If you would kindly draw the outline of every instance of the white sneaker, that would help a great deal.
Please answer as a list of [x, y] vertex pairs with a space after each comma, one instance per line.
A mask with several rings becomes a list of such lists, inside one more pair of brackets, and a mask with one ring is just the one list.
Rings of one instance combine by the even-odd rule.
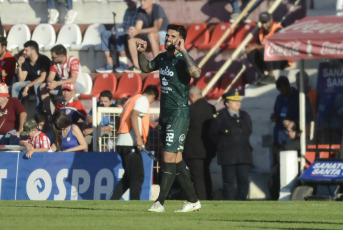
[[55, 9], [48, 9], [48, 14], [49, 12], [48, 19], [49, 19], [48, 22], [50, 24], [56, 24], [58, 20], [59, 14], [59, 12]]
[[193, 203], [189, 202], [185, 202], [185, 203], [182, 209], [181, 210], [177, 210], [174, 212], [192, 212], [199, 211], [201, 209], [201, 205], [199, 199], [197, 202]]
[[74, 10], [68, 10], [68, 11], [65, 17], [65, 24], [72, 24], [76, 18], [77, 14], [78, 13]]
[[154, 203], [150, 209], [148, 209], [148, 211], [153, 212], [165, 212], [164, 206], [162, 205], [160, 205], [162, 204], [158, 201]]

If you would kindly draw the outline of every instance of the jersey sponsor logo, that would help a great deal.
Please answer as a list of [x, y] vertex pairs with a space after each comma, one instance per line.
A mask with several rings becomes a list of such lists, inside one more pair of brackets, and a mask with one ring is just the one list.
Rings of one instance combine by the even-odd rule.
[[170, 77], [174, 76], [174, 72], [169, 69], [167, 65], [165, 69], [160, 68], [162, 69], [158, 70], [160, 71], [160, 75], [161, 75], [172, 76]]

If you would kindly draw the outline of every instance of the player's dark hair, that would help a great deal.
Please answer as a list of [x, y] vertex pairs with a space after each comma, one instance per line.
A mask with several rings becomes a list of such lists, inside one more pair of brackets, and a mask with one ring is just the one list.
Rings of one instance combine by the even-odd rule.
[[29, 47], [31, 47], [33, 49], [37, 52], [38, 55], [39, 53], [39, 46], [37, 42], [33, 40], [30, 40], [24, 43], [24, 48]]
[[187, 32], [184, 26], [182, 25], [170, 24], [167, 26], [167, 30], [174, 30], [178, 32], [179, 32], [181, 39], [182, 37], [185, 41], [187, 34]]
[[67, 55], [67, 51], [65, 47], [62, 45], [59, 44], [55, 46], [51, 49], [51, 53], [55, 53], [57, 55], [65, 55], [65, 56]]
[[111, 92], [112, 91], [107, 90], [103, 90], [100, 94], [99, 98], [100, 97], [106, 97], [110, 100], [114, 99], [113, 98], [113, 96]]
[[156, 100], [157, 100], [159, 96], [159, 92], [157, 87], [154, 85], [149, 85], [144, 89], [143, 94], [152, 95], [154, 95], [155, 99]]
[[290, 86], [290, 84], [288, 78], [284, 76], [279, 76], [279, 77], [276, 82], [276, 86], [278, 90], [279, 89], [283, 86]]
[[0, 42], [1, 46], [7, 46], [7, 38], [5, 37], [0, 37]]

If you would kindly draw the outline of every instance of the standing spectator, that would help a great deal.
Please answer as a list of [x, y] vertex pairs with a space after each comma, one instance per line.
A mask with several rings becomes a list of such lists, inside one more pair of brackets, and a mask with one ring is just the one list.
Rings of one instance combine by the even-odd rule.
[[40, 85], [44, 82], [49, 72], [51, 61], [48, 57], [39, 53], [39, 47], [36, 41], [31, 40], [24, 43], [24, 56], [20, 56], [17, 62], [18, 66], [17, 78], [18, 82], [15, 82], [12, 87], [12, 96], [20, 99], [29, 95], [29, 90], [33, 85], [36, 96], [37, 106], [37, 111], [41, 109], [41, 105], [39, 93], [39, 89]]
[[161, 90], [161, 100], [160, 107], [161, 109], [159, 121], [160, 136], [163, 144], [164, 171], [160, 185], [160, 193], [158, 198], [149, 210], [153, 212], [164, 212], [164, 202], [168, 195], [176, 176], [187, 197], [187, 201], [181, 210], [177, 210], [177, 212], [189, 212], [196, 211], [201, 209], [201, 205], [194, 188], [189, 171], [182, 157], [182, 153], [189, 123], [189, 112], [188, 101], [190, 82], [191, 78], [200, 78], [201, 70], [197, 66], [193, 59], [188, 53], [184, 46], [187, 33], [185, 28], [181, 25], [170, 24], [167, 28], [167, 32], [165, 40], [165, 47], [166, 51], [155, 57], [152, 61], [148, 61], [143, 53], [147, 47], [147, 42], [143, 40], [137, 40], [137, 46], [139, 64], [144, 73], [160, 70]]
[[[58, 22], [59, 12], [55, 7], [55, 0], [47, 0], [47, 6], [49, 15], [48, 16], [49, 20], [48, 21], [49, 24], [55, 24]], [[77, 14], [77, 13], [73, 8], [73, 0], [65, 0], [66, 3], [67, 13], [65, 17], [65, 24], [69, 24], [73, 23], [76, 18]]]
[[35, 120], [31, 118], [31, 120], [25, 122], [24, 125], [24, 129], [20, 136], [25, 139], [19, 141], [20, 146], [21, 145], [26, 147], [27, 152], [25, 156], [30, 159], [31, 158], [33, 153], [38, 152], [48, 152], [50, 148], [50, 141], [48, 137], [42, 132], [38, 130], [38, 126]]
[[111, 52], [116, 46], [116, 50], [119, 54], [119, 66], [114, 70], [119, 73], [125, 72], [124, 70], [128, 69], [127, 62], [127, 57], [125, 49], [126, 49], [127, 45], [128, 36], [127, 35], [129, 28], [135, 26], [136, 21], [137, 17], [137, 4], [138, 0], [124, 0], [128, 7], [125, 12], [123, 20], [122, 31], [103, 31], [101, 34], [101, 47], [104, 52], [106, 60], [106, 66], [96, 69], [96, 72], [101, 73], [112, 73], [116, 62], [111, 56]]
[[6, 83], [7, 86], [12, 86], [14, 75], [15, 75], [16, 61], [13, 55], [7, 51], [7, 39], [4, 37], [0, 37], [0, 81]]
[[74, 89], [74, 85], [70, 83], [64, 83], [61, 88], [62, 92], [63, 100], [62, 102], [57, 103], [54, 113], [56, 113], [56, 111], [63, 111], [69, 118], [72, 122], [73, 124], [77, 124], [81, 121], [85, 121], [87, 113], [84, 107], [80, 101], [74, 99], [75, 92]]
[[[217, 152], [218, 164], [222, 166], [223, 190], [224, 199], [229, 200], [246, 200], [249, 190], [249, 172], [252, 165], [252, 148], [250, 144], [250, 136], [252, 132], [252, 122], [248, 113], [240, 109], [242, 99], [239, 95], [239, 91], [236, 89], [230, 91], [222, 96], [224, 100], [225, 108], [220, 110], [211, 127], [210, 134], [213, 144], [215, 144]], [[237, 197], [236, 194], [235, 184], [237, 184]]]
[[199, 199], [203, 200], [207, 200], [211, 199], [212, 191], [212, 185], [210, 173], [210, 163], [215, 154], [214, 150], [210, 144], [209, 139], [209, 130], [211, 122], [216, 111], [215, 107], [207, 102], [205, 98], [202, 97], [202, 90], [198, 86], [194, 86], [190, 89], [189, 98], [191, 103], [190, 108], [190, 120], [183, 156], [186, 160], [189, 169], [196, 193]]
[[23, 106], [20, 101], [16, 98], [11, 98], [9, 94], [8, 87], [5, 83], [0, 83], [0, 144], [7, 145], [15, 145], [19, 144], [19, 136], [23, 129], [24, 122], [26, 122], [27, 114]]
[[73, 83], [76, 87], [75, 92], [79, 94], [83, 93], [85, 88], [85, 82], [83, 78], [80, 63], [78, 59], [73, 56], [67, 55], [67, 49], [62, 45], [55, 45], [51, 50], [51, 54], [53, 65], [51, 65], [49, 74], [46, 83], [42, 84], [40, 88], [41, 92], [41, 97], [43, 105], [45, 111], [50, 111], [50, 94], [55, 95], [60, 94], [61, 86], [65, 83]]
[[137, 51], [136, 44], [137, 39], [141, 38], [149, 41], [154, 57], [158, 56], [159, 50], [159, 46], [164, 44], [165, 37], [166, 33], [165, 29], [169, 23], [169, 21], [163, 9], [160, 5], [153, 3], [153, 0], [141, 0], [141, 6], [138, 10], [138, 14], [136, 24], [135, 26], [129, 28], [128, 33], [129, 37], [128, 44], [130, 54], [134, 65], [127, 70], [129, 72], [136, 72], [140, 73], [141, 71], [139, 68]]
[[[265, 39], [271, 36], [282, 29], [283, 27], [279, 24], [274, 21], [271, 14], [267, 12], [262, 12], [259, 17], [259, 20], [262, 24], [262, 28], [259, 29], [258, 35], [258, 39], [257, 44], [247, 46], [246, 49], [247, 58], [252, 65], [259, 76], [258, 77], [254, 84], [258, 85], [259, 84], [271, 84], [275, 83], [275, 76], [273, 70], [276, 69], [283, 69], [291, 64], [287, 61], [264, 61], [264, 53]], [[264, 71], [268, 71], [268, 75], [264, 75]]]
[[87, 144], [83, 135], [81, 131], [77, 125], [73, 124], [69, 118], [65, 113], [61, 111], [57, 111], [53, 116], [53, 120], [54, 134], [55, 141], [51, 148], [52, 151], [67, 152], [72, 152], [85, 151], [87, 148]]
[[117, 186], [111, 198], [112, 199], [116, 200], [120, 199], [127, 189], [130, 189], [130, 200], [139, 200], [140, 198], [141, 189], [144, 179], [144, 171], [143, 162], [141, 154], [141, 150], [143, 150], [146, 143], [149, 130], [149, 109], [151, 103], [158, 99], [159, 92], [156, 86], [152, 85], [148, 85], [142, 94], [138, 94], [128, 99], [123, 108], [120, 119], [120, 124], [116, 144], [117, 151], [121, 157], [123, 167], [125, 171], [122, 179]]

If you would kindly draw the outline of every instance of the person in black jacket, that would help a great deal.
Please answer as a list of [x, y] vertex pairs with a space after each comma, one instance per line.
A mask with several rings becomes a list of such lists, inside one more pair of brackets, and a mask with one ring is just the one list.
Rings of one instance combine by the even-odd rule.
[[193, 86], [190, 90], [189, 96], [190, 106], [190, 121], [183, 154], [189, 168], [191, 176], [195, 189], [197, 195], [200, 200], [207, 200], [211, 199], [212, 191], [212, 185], [209, 168], [211, 161], [215, 154], [215, 152], [211, 146], [208, 134], [211, 122], [216, 111], [215, 107], [207, 102], [202, 96], [202, 90], [197, 86]]
[[[249, 139], [252, 132], [252, 122], [248, 113], [240, 109], [241, 107], [241, 98], [237, 89], [236, 90], [232, 90], [222, 96], [224, 100], [225, 108], [221, 109], [211, 125], [210, 136], [216, 148], [218, 164], [222, 166], [223, 191], [224, 199], [229, 200], [246, 200], [249, 190], [249, 173], [252, 162], [252, 148]], [[236, 181], [238, 192], [236, 197], [235, 185]]]

